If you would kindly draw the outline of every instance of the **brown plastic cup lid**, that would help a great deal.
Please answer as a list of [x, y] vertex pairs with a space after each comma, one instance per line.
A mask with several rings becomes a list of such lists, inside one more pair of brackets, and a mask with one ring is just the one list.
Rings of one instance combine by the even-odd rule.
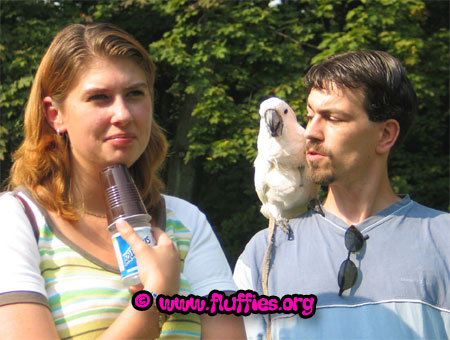
[[100, 177], [103, 185], [106, 204], [106, 211], [108, 223], [109, 225], [118, 219], [129, 216], [143, 214], [148, 214], [134, 182], [126, 166], [122, 164], [116, 164], [116, 165], [105, 167], [100, 173]]

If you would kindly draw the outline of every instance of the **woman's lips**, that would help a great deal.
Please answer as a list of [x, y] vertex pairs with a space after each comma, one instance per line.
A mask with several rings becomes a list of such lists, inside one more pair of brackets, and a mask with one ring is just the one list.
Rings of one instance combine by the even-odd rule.
[[116, 134], [106, 138], [106, 140], [114, 145], [119, 146], [125, 146], [131, 144], [136, 138], [137, 137], [133, 134]]

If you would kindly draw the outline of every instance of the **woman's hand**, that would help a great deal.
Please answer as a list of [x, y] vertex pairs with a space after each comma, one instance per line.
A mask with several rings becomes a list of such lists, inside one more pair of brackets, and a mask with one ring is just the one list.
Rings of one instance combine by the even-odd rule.
[[125, 220], [121, 220], [116, 223], [117, 229], [120, 233], [122, 237], [131, 247], [135, 255], [137, 260], [139, 276], [144, 289], [157, 294], [173, 295], [179, 292], [180, 278], [180, 255], [170, 238], [162, 231], [158, 228], [151, 228], [156, 241], [156, 246], [149, 246], [138, 236], [130, 225]]

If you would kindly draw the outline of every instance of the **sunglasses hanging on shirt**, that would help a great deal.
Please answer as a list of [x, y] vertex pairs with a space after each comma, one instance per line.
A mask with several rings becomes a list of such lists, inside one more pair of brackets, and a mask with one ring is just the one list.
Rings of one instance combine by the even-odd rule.
[[358, 252], [363, 248], [365, 240], [369, 239], [369, 235], [364, 237], [358, 229], [352, 225], [347, 230], [345, 234], [345, 245], [348, 251], [348, 257], [342, 263], [339, 270], [338, 277], [338, 284], [340, 289], [338, 295], [341, 296], [344, 291], [354, 286], [356, 282], [358, 275], [358, 270], [354, 262], [350, 258], [350, 254]]

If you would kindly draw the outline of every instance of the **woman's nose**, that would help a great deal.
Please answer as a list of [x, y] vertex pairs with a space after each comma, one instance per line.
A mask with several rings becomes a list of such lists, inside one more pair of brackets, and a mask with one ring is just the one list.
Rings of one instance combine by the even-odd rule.
[[111, 122], [114, 124], [121, 125], [125, 125], [131, 121], [132, 120], [132, 116], [129, 107], [128, 107], [126, 102], [121, 96], [117, 96], [114, 101], [111, 107], [112, 113], [112, 118]]

